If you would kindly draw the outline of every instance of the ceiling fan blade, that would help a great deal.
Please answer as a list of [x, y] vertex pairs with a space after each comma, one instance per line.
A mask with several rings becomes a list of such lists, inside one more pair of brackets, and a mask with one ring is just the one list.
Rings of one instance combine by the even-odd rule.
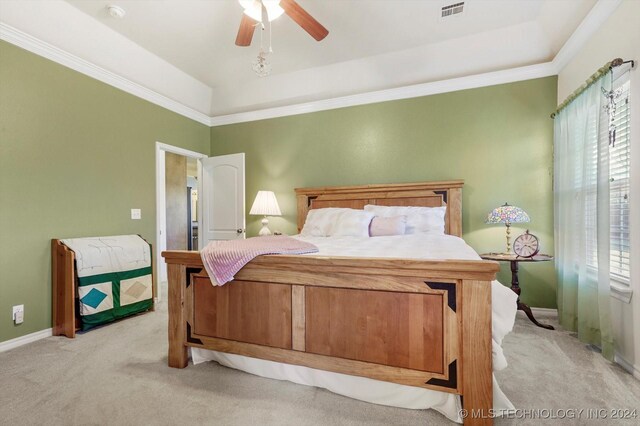
[[249, 46], [251, 43], [257, 22], [243, 13], [242, 18], [236, 40], [235, 44], [238, 46]]
[[293, 0], [281, 0], [280, 5], [284, 10], [286, 14], [306, 31], [315, 39], [319, 42], [329, 34], [328, 30], [324, 27], [307, 12], [296, 2]]

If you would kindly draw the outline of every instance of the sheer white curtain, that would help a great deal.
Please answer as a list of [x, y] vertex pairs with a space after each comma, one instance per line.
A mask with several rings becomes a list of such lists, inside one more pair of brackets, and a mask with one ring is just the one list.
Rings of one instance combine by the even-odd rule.
[[558, 311], [561, 325], [567, 329], [577, 331], [579, 340], [599, 346], [606, 358], [612, 359], [614, 354], [610, 315], [610, 236], [609, 151], [606, 115], [603, 108], [606, 101], [602, 89], [611, 90], [611, 71], [594, 83], [555, 116], [554, 127], [554, 226], [556, 265], [558, 276]]

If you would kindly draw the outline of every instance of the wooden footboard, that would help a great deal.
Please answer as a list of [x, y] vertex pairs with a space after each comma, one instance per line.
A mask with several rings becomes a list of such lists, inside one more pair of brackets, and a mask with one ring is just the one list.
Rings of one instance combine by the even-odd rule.
[[188, 363], [187, 347], [192, 346], [436, 390], [462, 395], [465, 409], [480, 415], [466, 418], [465, 424], [491, 424], [492, 394], [491, 282], [499, 268], [497, 263], [484, 261], [427, 261], [400, 259], [336, 258], [305, 256], [261, 256], [246, 265], [236, 276], [235, 280], [221, 287], [212, 286], [197, 252], [171, 251], [162, 253], [168, 265], [169, 287], [169, 363], [171, 367], [184, 368]]

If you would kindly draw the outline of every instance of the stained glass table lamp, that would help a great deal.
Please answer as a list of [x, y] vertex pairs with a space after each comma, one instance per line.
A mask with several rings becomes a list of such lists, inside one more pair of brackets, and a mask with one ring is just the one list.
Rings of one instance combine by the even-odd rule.
[[504, 223], [506, 226], [506, 252], [503, 254], [511, 254], [510, 227], [512, 223], [523, 223], [531, 221], [528, 214], [521, 208], [504, 203], [505, 204], [494, 209], [489, 213], [485, 222], [487, 224], [500, 224]]

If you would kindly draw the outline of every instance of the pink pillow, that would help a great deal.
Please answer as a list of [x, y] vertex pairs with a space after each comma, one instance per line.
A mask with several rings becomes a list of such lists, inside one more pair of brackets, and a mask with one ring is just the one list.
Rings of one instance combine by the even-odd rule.
[[383, 217], [377, 216], [372, 219], [369, 230], [370, 237], [383, 236], [403, 235], [405, 233], [406, 223], [406, 216]]

